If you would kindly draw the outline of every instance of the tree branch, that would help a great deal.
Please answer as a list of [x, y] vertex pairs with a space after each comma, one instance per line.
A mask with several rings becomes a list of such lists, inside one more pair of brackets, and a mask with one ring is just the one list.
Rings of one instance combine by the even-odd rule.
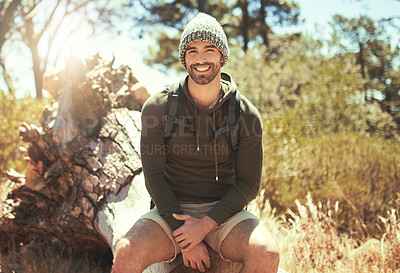
[[[13, 21], [14, 17], [14, 13], [20, 5], [21, 1], [22, 0], [13, 0], [8, 6], [5, 11], [4, 16], [0, 17], [0, 51], [6, 39], [5, 37], [11, 27], [10, 28], [10, 23]], [[5, 4], [6, 0], [1, 3], [3, 4], [0, 10], [1, 12], [5, 6]]]

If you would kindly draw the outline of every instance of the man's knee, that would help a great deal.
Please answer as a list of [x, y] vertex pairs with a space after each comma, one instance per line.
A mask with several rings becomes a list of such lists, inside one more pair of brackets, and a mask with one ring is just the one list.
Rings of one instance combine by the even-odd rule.
[[250, 262], [252, 263], [257, 261], [261, 263], [270, 263], [274, 264], [279, 262], [279, 249], [277, 244], [272, 235], [262, 222], [253, 219], [249, 219], [241, 222], [234, 227], [223, 242], [221, 246], [221, 251], [229, 257], [229, 256], [235, 260], [245, 263]]
[[260, 221], [261, 222], [258, 222], [255, 228], [251, 234], [250, 241], [249, 240], [250, 245], [254, 244], [253, 245], [261, 247], [264, 251], [269, 252], [279, 252], [279, 248], [277, 243], [274, 237], [270, 231], [266, 228], [264, 224]]
[[140, 271], [134, 271], [140, 268], [144, 270], [146, 266], [146, 253], [144, 253], [149, 248], [145, 246], [148, 242], [145, 237], [145, 233], [146, 221], [150, 220], [139, 220], [125, 236], [116, 243], [115, 247], [114, 256], [114, 260], [113, 273], [134, 272], [142, 272]]
[[255, 259], [262, 263], [266, 263], [270, 266], [275, 264], [277, 268], [278, 266], [280, 257], [278, 244], [273, 236], [269, 230], [265, 226], [262, 222], [254, 223], [254, 222], [249, 226], [255, 226], [254, 230], [251, 233], [249, 240], [249, 248], [246, 257], [248, 259]]
[[114, 257], [114, 264], [116, 261], [120, 263], [123, 262], [127, 262], [124, 260], [131, 261], [137, 257], [137, 255], [133, 255], [139, 253], [138, 251], [134, 249], [135, 246], [126, 238], [121, 238], [123, 239], [119, 240], [115, 246]]
[[141, 262], [137, 254], [140, 252], [135, 251], [134, 247], [131, 243], [127, 238], [123, 238], [119, 241], [118, 241], [115, 247], [114, 255], [113, 268], [112, 273], [121, 273], [128, 272], [128, 270], [130, 270], [129, 272], [137, 272], [131, 269], [136, 268], [142, 267], [141, 266]]
[[149, 219], [142, 219], [135, 223], [135, 224], [132, 228], [115, 246], [114, 261], [114, 270], [111, 272], [142, 272], [145, 268], [154, 263], [163, 261], [171, 258], [174, 254], [174, 246], [162, 228], [155, 222]]

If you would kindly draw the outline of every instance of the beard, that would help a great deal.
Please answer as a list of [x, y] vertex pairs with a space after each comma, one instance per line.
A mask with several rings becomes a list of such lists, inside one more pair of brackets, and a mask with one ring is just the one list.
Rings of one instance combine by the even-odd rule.
[[190, 67], [188, 70], [189, 75], [195, 83], [199, 84], [200, 85], [204, 85], [208, 84], [214, 80], [220, 71], [221, 67], [220, 63], [206, 63], [201, 65], [207, 65], [211, 67], [209, 72], [205, 74], [200, 74], [196, 71], [195, 66], [196, 68], [196, 64], [190, 65]]

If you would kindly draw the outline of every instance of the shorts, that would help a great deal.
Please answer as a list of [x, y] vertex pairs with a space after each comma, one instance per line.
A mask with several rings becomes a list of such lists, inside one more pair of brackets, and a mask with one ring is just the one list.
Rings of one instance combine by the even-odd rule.
[[[246, 210], [242, 210], [234, 215], [222, 224], [212, 229], [206, 236], [203, 241], [204, 241], [215, 251], [220, 255], [223, 260], [228, 261], [221, 253], [220, 249], [222, 243], [226, 237], [235, 226], [239, 223], [245, 220], [250, 219], [259, 220], [259, 218], [253, 214]], [[154, 221], [160, 225], [163, 229], [170, 239], [174, 246], [175, 252], [173, 257], [164, 262], [172, 262], [180, 252], [181, 250], [177, 243], [176, 243], [172, 234], [173, 231], [167, 223], [160, 215], [157, 208], [154, 208], [140, 218], [141, 219], [149, 219]], [[196, 218], [202, 218], [215, 206], [217, 202], [196, 204], [190, 203], [181, 203], [180, 206], [184, 213]]]

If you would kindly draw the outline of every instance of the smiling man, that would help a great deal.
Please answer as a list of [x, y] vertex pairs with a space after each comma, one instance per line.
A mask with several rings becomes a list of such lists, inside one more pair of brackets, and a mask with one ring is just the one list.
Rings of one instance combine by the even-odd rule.
[[172, 86], [148, 99], [143, 108], [142, 119], [141, 153], [146, 186], [156, 207], [140, 218], [122, 240], [117, 244], [113, 269], [113, 273], [125, 273], [142, 272], [151, 264], [162, 261], [171, 262], [180, 251], [185, 265], [203, 272], [211, 265], [206, 244], [221, 255], [222, 259], [236, 261], [244, 264], [241, 272], [251, 273], [278, 272], [279, 255], [275, 241], [256, 216], [244, 209], [258, 194], [262, 169], [262, 128], [260, 115], [257, 110], [244, 96], [240, 95], [232, 78], [220, 70], [228, 62], [229, 52], [227, 38], [220, 24], [211, 16], [201, 13], [189, 22], [182, 35], [179, 49], [181, 65], [187, 70], [189, 75], [180, 81], [179, 85]]

